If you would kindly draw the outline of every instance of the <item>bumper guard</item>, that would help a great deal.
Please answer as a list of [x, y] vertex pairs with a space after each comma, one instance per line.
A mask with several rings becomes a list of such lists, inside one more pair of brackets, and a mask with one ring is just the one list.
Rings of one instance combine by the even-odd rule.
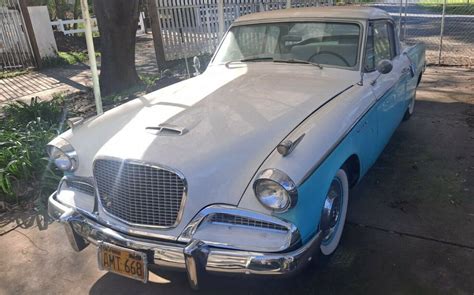
[[56, 192], [49, 197], [48, 212], [50, 216], [64, 225], [69, 242], [74, 250], [81, 251], [91, 243], [96, 245], [100, 242], [105, 242], [132, 249], [153, 252], [153, 264], [165, 268], [185, 270], [190, 284], [193, 289], [198, 289], [201, 276], [206, 272], [218, 274], [220, 273], [274, 276], [289, 276], [299, 271], [311, 261], [313, 255], [319, 248], [322, 238], [321, 232], [317, 233], [310, 241], [294, 251], [283, 253], [267, 253], [214, 248], [198, 240], [193, 239], [187, 244], [172, 243], [139, 238], [127, 235], [104, 226], [91, 218], [77, 211], [73, 208], [66, 206], [56, 200]]

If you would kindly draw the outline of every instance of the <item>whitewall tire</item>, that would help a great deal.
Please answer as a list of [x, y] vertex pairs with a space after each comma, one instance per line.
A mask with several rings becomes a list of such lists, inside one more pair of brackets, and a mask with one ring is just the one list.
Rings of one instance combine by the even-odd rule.
[[329, 256], [334, 253], [338, 246], [341, 238], [346, 218], [347, 210], [348, 206], [349, 190], [348, 178], [346, 173], [343, 169], [339, 169], [332, 181], [324, 204], [321, 222], [321, 228], [323, 231], [324, 236], [320, 247], [320, 251], [323, 256]]

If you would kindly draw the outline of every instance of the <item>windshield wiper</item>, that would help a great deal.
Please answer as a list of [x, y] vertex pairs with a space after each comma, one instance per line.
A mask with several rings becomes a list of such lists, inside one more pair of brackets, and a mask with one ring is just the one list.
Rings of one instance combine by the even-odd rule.
[[273, 59], [273, 62], [286, 63], [292, 63], [305, 64], [309, 64], [315, 66], [316, 66], [321, 69], [323, 69], [322, 65], [321, 65], [317, 63], [312, 62], [304, 60], [296, 59], [290, 58], [292, 59]]
[[241, 59], [240, 62], [245, 62], [260, 61], [271, 60], [271, 61], [275, 60], [271, 57], [249, 57], [247, 58]]

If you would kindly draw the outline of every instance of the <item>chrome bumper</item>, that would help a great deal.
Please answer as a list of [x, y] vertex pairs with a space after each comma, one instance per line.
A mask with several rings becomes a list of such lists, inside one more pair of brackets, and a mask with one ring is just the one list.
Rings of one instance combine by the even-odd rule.
[[287, 276], [299, 271], [311, 260], [313, 255], [319, 248], [322, 238], [321, 232], [317, 233], [310, 241], [294, 251], [283, 253], [267, 253], [233, 250], [214, 248], [198, 240], [192, 240], [187, 244], [174, 243], [150, 240], [133, 237], [111, 229], [78, 212], [73, 209], [58, 202], [55, 193], [49, 197], [48, 212], [51, 217], [64, 224], [68, 239], [72, 247], [77, 251], [81, 251], [90, 243], [106, 242], [131, 249], [145, 251], [153, 254], [153, 264], [165, 268], [185, 270], [192, 288], [197, 289], [201, 277], [205, 272], [214, 273], [222, 273], [256, 275]]

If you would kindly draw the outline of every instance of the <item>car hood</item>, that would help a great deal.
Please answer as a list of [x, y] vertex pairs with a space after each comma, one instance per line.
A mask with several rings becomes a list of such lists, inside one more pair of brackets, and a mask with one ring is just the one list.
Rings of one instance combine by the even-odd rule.
[[[204, 74], [149, 94], [114, 109], [75, 128], [67, 138], [78, 152], [80, 165], [77, 175], [92, 176], [92, 160], [102, 157], [111, 157], [123, 159], [134, 159], [175, 169], [185, 176], [188, 187], [188, 195], [180, 227], [184, 225], [201, 209], [211, 204], [221, 203], [237, 205], [250, 181], [264, 160], [285, 137], [308, 116], [338, 94], [357, 82], [357, 72], [329, 68], [322, 70], [310, 65], [251, 63], [253, 64], [239, 64], [209, 67]], [[182, 135], [167, 132], [155, 134], [146, 128], [153, 128], [164, 123], [186, 129]]]

